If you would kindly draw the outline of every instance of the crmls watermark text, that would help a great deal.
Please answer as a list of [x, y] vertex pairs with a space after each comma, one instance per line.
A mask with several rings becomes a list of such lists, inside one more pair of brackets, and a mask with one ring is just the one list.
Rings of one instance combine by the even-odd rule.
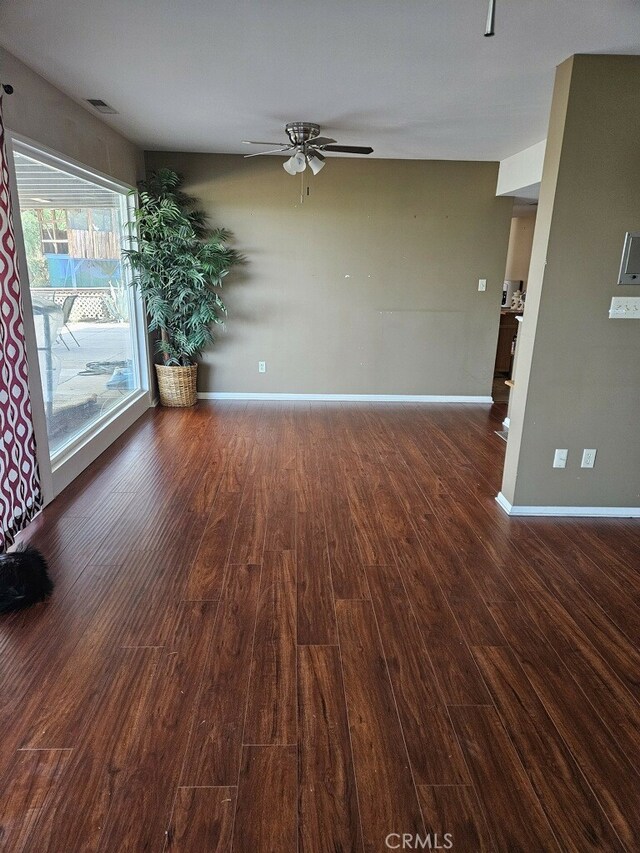
[[451, 833], [445, 833], [441, 835], [437, 833], [422, 835], [411, 833], [391, 833], [385, 837], [385, 843], [386, 847], [392, 850], [449, 850], [453, 848], [453, 837]]

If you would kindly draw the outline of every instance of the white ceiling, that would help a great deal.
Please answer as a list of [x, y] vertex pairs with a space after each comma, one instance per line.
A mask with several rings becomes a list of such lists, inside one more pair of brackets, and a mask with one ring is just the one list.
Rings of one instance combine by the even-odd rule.
[[0, 44], [74, 98], [102, 98], [120, 112], [104, 120], [145, 148], [247, 153], [241, 139], [276, 140], [284, 138], [283, 125], [292, 120], [314, 121], [343, 144], [371, 144], [376, 158], [501, 159], [545, 138], [555, 66], [572, 53], [640, 53], [640, 0], [497, 0], [496, 37], [483, 38], [488, 0], [179, 0], [0, 0]]

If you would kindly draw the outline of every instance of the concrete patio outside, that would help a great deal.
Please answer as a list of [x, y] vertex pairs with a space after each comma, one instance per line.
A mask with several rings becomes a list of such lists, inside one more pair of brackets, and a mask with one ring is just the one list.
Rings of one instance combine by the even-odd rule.
[[[126, 373], [114, 377], [116, 364], [131, 363], [133, 348], [129, 323], [123, 322], [106, 322], [87, 321], [83, 322], [70, 322], [51, 345], [52, 367], [51, 374], [52, 408], [48, 417], [48, 430], [51, 452], [55, 452], [90, 423], [100, 417], [124, 399], [133, 389]], [[47, 371], [45, 353], [42, 349], [39, 354], [40, 368], [44, 393], [47, 399]]]

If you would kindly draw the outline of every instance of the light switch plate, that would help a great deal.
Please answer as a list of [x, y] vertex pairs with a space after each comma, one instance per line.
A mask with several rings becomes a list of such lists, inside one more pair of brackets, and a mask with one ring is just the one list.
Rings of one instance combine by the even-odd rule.
[[612, 297], [611, 304], [609, 311], [609, 318], [614, 319], [640, 319], [640, 297]]
[[485, 279], [479, 279], [478, 284], [478, 291], [482, 292], [486, 291], [487, 287], [487, 280]]
[[566, 466], [568, 455], [568, 449], [556, 449], [554, 454], [553, 467], [556, 468], [565, 468]]

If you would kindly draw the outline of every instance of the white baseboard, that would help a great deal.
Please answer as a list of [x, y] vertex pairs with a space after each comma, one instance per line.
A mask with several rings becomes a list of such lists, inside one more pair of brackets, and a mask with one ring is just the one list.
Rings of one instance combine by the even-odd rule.
[[513, 506], [501, 492], [496, 497], [497, 504], [510, 516], [521, 516], [589, 517], [634, 518], [640, 518], [640, 507], [596, 507], [574, 506]]
[[505, 417], [505, 418], [502, 425], [508, 430], [510, 427], [510, 419], [509, 417]]
[[380, 395], [358, 394], [308, 394], [284, 393], [232, 392], [198, 392], [198, 398], [208, 400], [224, 400], [305, 401], [360, 402], [407, 402], [430, 403], [461, 403], [490, 404], [494, 401], [491, 396], [447, 395]]

